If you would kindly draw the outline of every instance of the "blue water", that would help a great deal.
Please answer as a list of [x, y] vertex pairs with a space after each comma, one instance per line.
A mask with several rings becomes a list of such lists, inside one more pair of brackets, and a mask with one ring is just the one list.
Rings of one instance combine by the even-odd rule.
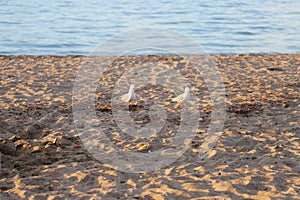
[[[54, 0], [50, 1], [30, 0], [0, 0], [0, 54], [64, 55], [75, 54], [88, 55], [95, 47], [111, 37], [126, 31], [143, 28], [156, 28], [172, 30], [186, 35], [204, 48], [206, 52], [214, 54], [223, 53], [227, 54], [236, 53], [300, 53], [300, 0], [274, 0], [270, 1], [256, 0], [252, 1], [246, 0], [202, 0], [198, 1], [190, 0], [173, 1], [169, 0], [152, 1], [148, 0], [132, 1], [117, 0], [113, 1], [101, 0]], [[153, 54], [158, 53], [153, 50]]]

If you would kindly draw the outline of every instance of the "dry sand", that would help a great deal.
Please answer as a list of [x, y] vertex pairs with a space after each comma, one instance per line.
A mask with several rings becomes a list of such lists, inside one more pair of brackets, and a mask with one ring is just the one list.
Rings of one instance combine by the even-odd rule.
[[[168, 166], [153, 172], [141, 173], [126, 173], [115, 170], [96, 160], [83, 146], [74, 126], [72, 111], [72, 89], [77, 72], [89, 58], [81, 56], [0, 56], [0, 79], [1, 83], [0, 94], [0, 150], [1, 156], [0, 189], [1, 199], [172, 199], [300, 199], [300, 85], [300, 54], [294, 55], [220, 55], [212, 57], [222, 76], [227, 94], [227, 109], [225, 122], [221, 137], [206, 158], [197, 160], [197, 154], [209, 124], [211, 112], [209, 94], [204, 82], [200, 77], [193, 86], [193, 91], [199, 99], [200, 116], [198, 132], [187, 151], [176, 161]], [[142, 152], [154, 151], [168, 145], [166, 135], [160, 134], [144, 141], [133, 139], [119, 132], [112, 120], [109, 91], [114, 87], [106, 84], [108, 82], [115, 82], [125, 70], [148, 60], [155, 60], [165, 66], [178, 66], [187, 79], [196, 80], [197, 76], [188, 65], [188, 60], [170, 56], [143, 56], [139, 57], [120, 57], [108, 67], [95, 98], [97, 116], [103, 120], [101, 127], [112, 141], [125, 151]], [[146, 97], [156, 99], [173, 95], [167, 91], [154, 93], [165, 89], [147, 85], [139, 91]], [[150, 120], [142, 110], [147, 107], [147, 102], [144, 98], [132, 112], [133, 116], [146, 123]], [[174, 128], [179, 122], [176, 116], [167, 122]]]

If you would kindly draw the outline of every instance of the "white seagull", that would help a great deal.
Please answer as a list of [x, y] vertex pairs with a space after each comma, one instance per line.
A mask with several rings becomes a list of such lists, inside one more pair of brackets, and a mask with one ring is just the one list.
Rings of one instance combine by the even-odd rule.
[[181, 103], [185, 101], [185, 100], [189, 98], [190, 94], [190, 89], [189, 87], [185, 87], [185, 89], [184, 93], [172, 99], [172, 102], [176, 102]]
[[121, 96], [121, 100], [124, 102], [128, 102], [127, 103], [133, 100], [136, 100], [136, 96], [134, 90], [134, 85], [130, 85], [129, 91], [128, 93]]

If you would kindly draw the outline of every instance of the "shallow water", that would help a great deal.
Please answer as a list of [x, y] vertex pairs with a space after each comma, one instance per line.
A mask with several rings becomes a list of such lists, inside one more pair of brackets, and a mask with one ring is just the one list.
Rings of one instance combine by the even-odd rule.
[[[202, 46], [205, 51], [211, 53], [300, 53], [300, 0], [278, 0], [266, 1], [256, 0], [252, 1], [232, 0], [219, 0], [211, 1], [207, 0], [195, 1], [190, 0], [176, 1], [167, 0], [155, 1], [144, 0], [138, 1], [126, 1], [118, 0], [114, 1], [78, 0], [58, 0], [48, 1], [28, 0], [24, 1], [14, 0], [1, 0], [0, 5], [0, 54], [24, 54], [45, 55], [49, 54], [56, 55], [77, 54], [88, 55], [95, 47], [111, 37], [126, 31], [143, 28], [156, 28], [172, 30], [184, 34], [194, 40], [196, 44]], [[151, 54], [162, 53], [153, 49], [146, 52]], [[181, 42], [182, 48], [188, 48]]]

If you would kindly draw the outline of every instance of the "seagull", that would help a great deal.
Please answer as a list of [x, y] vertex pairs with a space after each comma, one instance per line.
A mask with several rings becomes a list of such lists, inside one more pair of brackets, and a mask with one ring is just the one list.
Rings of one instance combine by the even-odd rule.
[[128, 93], [121, 96], [121, 99], [122, 101], [127, 103], [133, 100], [136, 100], [136, 96], [134, 90], [134, 85], [131, 84], [129, 90], [129, 92]]
[[189, 87], [185, 87], [185, 89], [184, 93], [172, 99], [172, 102], [182, 103], [183, 102], [187, 99], [189, 98], [190, 94], [190, 89]]

